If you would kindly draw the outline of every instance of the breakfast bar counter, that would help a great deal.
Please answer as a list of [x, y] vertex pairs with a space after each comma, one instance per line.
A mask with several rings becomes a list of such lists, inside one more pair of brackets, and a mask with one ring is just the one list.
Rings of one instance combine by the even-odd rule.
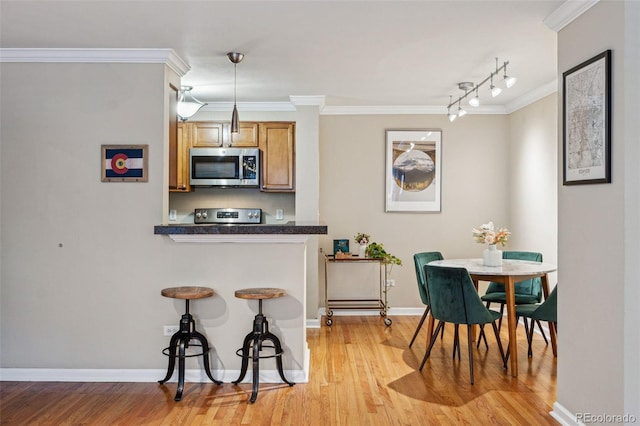
[[241, 234], [247, 234], [276, 235], [280, 234], [299, 235], [305, 234], [310, 235], [327, 234], [327, 225], [307, 224], [293, 221], [282, 224], [207, 224], [203, 225], [197, 224], [184, 224], [158, 225], [154, 226], [154, 234], [170, 235], [173, 234], [213, 234], [218, 235]]
[[[242, 346], [242, 339], [256, 314], [257, 302], [236, 298], [234, 293], [241, 288], [278, 288], [286, 291], [286, 296], [269, 301], [269, 325], [277, 332], [282, 344], [285, 377], [296, 383], [308, 382], [310, 354], [306, 339], [307, 301], [306, 291], [309, 283], [317, 279], [317, 237], [328, 233], [328, 226], [310, 222], [293, 221], [280, 224], [211, 224], [173, 223], [154, 226], [154, 234], [164, 240], [163, 246], [173, 254], [174, 264], [171, 276], [160, 286], [204, 286], [214, 289], [216, 295], [198, 304], [198, 316], [202, 333], [206, 335], [212, 346], [211, 355], [213, 377], [224, 382], [235, 380], [240, 376], [242, 358], [238, 356], [237, 349]], [[275, 359], [261, 361], [260, 382], [282, 383]], [[196, 374], [201, 371], [193, 359], [186, 372]], [[176, 316], [181, 306], [170, 307], [172, 317]]]

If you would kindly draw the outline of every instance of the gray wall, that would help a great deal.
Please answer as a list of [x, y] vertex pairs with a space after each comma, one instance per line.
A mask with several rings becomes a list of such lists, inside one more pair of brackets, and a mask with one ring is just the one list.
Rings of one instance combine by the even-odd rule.
[[[177, 324], [184, 309], [184, 302], [161, 297], [161, 288], [184, 285], [205, 285], [215, 289], [215, 297], [191, 304], [199, 328], [211, 339], [215, 352], [213, 358], [217, 376], [239, 369], [240, 361], [235, 352], [250, 329], [258, 304], [233, 297], [238, 287], [285, 287], [288, 296], [264, 305], [285, 345], [285, 368], [300, 373], [309, 357], [304, 328], [306, 313], [305, 244], [212, 244], [176, 243], [165, 236], [153, 235], [153, 226], [163, 223], [167, 213], [168, 116], [167, 91], [169, 80], [179, 86], [179, 78], [163, 64], [3, 63], [1, 71], [2, 109], [0, 182], [1, 206], [1, 366], [6, 374], [14, 367], [48, 375], [46, 368], [55, 370], [60, 378], [65, 370], [86, 369], [79, 379], [156, 380], [167, 362], [161, 351], [169, 339], [162, 334], [162, 326]], [[100, 181], [100, 144], [149, 144], [149, 181], [145, 183], [104, 183]], [[196, 359], [190, 359], [189, 368], [196, 367]], [[275, 366], [266, 364], [265, 371]]]
[[[580, 186], [559, 186], [558, 196], [559, 306], [559, 345], [557, 408], [566, 410], [568, 414], [587, 413], [618, 415], [629, 413], [640, 419], [638, 356], [638, 295], [640, 247], [640, 234], [638, 230], [640, 181], [638, 173], [638, 121], [640, 110], [638, 106], [639, 47], [640, 3], [633, 1], [601, 1], [558, 33], [558, 59], [560, 86], [563, 72], [609, 48], [613, 50], [612, 75], [612, 183]], [[562, 147], [559, 143], [558, 168], [562, 177]], [[562, 96], [559, 96], [559, 113], [562, 114]]]

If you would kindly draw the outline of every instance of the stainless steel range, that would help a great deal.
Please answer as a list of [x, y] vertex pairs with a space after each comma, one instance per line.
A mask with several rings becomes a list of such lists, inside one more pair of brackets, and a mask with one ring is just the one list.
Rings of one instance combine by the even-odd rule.
[[262, 219], [262, 210], [254, 208], [197, 208], [194, 212], [194, 224], [260, 224]]

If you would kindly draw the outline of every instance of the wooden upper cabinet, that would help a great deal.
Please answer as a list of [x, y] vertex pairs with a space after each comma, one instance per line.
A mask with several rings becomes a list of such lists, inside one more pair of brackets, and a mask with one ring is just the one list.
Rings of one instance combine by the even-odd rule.
[[230, 146], [235, 147], [258, 147], [258, 140], [259, 136], [258, 129], [259, 126], [257, 122], [244, 122], [240, 121], [239, 124], [239, 133], [236, 134], [230, 133]]
[[261, 150], [262, 158], [262, 179], [261, 190], [267, 192], [294, 192], [295, 188], [294, 184], [295, 158], [295, 144], [294, 140], [295, 130], [295, 124], [290, 122], [266, 122], [264, 123], [259, 123], [259, 146]]
[[179, 151], [178, 142], [177, 104], [178, 94], [178, 89], [170, 83], [168, 92], [169, 100], [169, 107], [170, 111], [169, 118], [169, 190], [175, 190], [177, 187], [177, 179], [178, 170], [177, 172], [179, 158], [178, 149]]
[[177, 190], [183, 192], [187, 192], [191, 191], [189, 171], [189, 150], [191, 146], [191, 138], [190, 125], [185, 125], [185, 123], [178, 123], [178, 145], [179, 159], [177, 165]]
[[216, 122], [192, 122], [188, 124], [192, 125], [191, 136], [191, 145], [194, 147], [220, 147], [223, 143], [223, 124]]

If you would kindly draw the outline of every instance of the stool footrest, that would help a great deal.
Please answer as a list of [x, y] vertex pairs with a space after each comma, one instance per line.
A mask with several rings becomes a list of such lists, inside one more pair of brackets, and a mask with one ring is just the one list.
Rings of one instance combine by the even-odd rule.
[[[188, 358], [191, 357], [202, 356], [208, 353], [209, 353], [210, 349], [205, 350], [201, 352], [193, 354], [186, 354], [182, 357]], [[170, 351], [171, 347], [167, 347], [162, 350], [163, 354], [169, 357], [171, 357]], [[200, 344], [190, 344], [189, 347], [202, 347], [202, 345]], [[175, 358], [179, 358], [180, 354], [176, 353], [176, 354], [172, 356]]]
[[[269, 358], [279, 357], [283, 355], [284, 351], [282, 349], [281, 351], [277, 351], [273, 354], [262, 355], [258, 355], [258, 358], [262, 359]], [[236, 351], [236, 355], [245, 358], [249, 359], [253, 358], [253, 356], [250, 352], [246, 357], [242, 355], [242, 353], [244, 348], [241, 348]], [[271, 349], [276, 349], [275, 346], [269, 345], [262, 345], [262, 348]]]

